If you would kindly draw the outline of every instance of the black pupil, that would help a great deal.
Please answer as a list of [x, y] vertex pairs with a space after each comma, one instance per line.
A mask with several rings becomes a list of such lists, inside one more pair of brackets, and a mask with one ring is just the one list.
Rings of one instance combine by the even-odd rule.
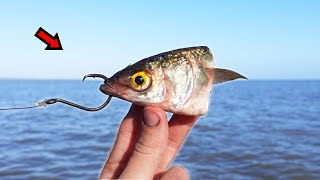
[[143, 77], [141, 76], [137, 76], [135, 79], [135, 83], [139, 85], [142, 85], [144, 81]]

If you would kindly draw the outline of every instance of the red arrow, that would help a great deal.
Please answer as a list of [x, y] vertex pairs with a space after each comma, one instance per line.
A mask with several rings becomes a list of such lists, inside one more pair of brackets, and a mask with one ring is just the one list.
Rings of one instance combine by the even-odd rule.
[[46, 46], [45, 50], [63, 50], [58, 34], [57, 32], [55, 35], [56, 36], [53, 36], [47, 32], [42, 28], [40, 27], [36, 33], [35, 36], [39, 39], [46, 44], [47, 44], [47, 48]]

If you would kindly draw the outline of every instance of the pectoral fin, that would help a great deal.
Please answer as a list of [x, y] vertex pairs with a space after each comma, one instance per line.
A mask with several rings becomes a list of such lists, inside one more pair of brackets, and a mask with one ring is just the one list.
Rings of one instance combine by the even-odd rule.
[[225, 69], [215, 68], [214, 71], [215, 75], [214, 73], [214, 84], [222, 83], [225, 82], [233, 80], [240, 78], [247, 79], [247, 78], [236, 72], [229, 70]]

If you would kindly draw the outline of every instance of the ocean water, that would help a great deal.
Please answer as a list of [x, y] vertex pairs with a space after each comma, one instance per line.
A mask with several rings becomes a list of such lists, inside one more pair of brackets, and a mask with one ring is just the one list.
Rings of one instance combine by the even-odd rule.
[[[198, 120], [173, 164], [185, 166], [190, 172], [192, 179], [320, 179], [320, 81], [235, 81], [213, 87], [209, 112]], [[0, 179], [97, 179], [102, 165], [111, 147], [121, 120], [128, 110], [130, 103], [114, 98], [108, 107], [98, 112], [86, 112], [60, 104], [52, 105], [48, 107], [28, 110], [0, 111]], [[28, 106], [38, 100], [54, 97], [60, 97], [90, 106], [100, 105], [106, 98], [98, 89], [100, 82], [96, 81], [80, 82], [82, 81], [14, 80], [0, 80], [0, 108], [14, 106]]]

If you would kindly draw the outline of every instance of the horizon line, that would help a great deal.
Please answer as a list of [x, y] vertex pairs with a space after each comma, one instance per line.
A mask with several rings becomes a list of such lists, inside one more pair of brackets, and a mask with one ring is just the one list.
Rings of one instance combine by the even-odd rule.
[[[18, 80], [35, 81], [70, 81], [75, 81], [77, 80], [82, 81], [82, 79], [80, 77], [79, 79], [73, 78], [1, 78], [0, 76], [0, 81], [5, 80]], [[249, 78], [246, 80], [251, 81], [319, 81], [320, 79], [320, 78], [253, 78], [251, 79]], [[90, 81], [98, 81], [100, 80], [92, 79], [87, 79]], [[240, 78], [239, 80], [241, 80]]]

